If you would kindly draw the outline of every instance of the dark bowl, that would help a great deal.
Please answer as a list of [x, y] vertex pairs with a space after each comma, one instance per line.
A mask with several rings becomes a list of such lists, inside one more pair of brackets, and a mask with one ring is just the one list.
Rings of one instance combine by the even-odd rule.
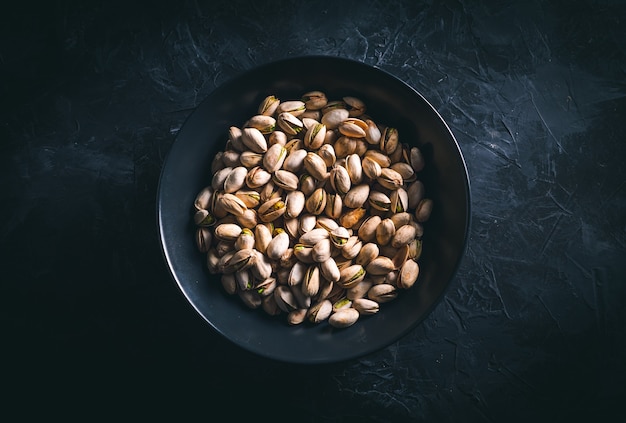
[[[396, 77], [380, 69], [355, 61], [335, 57], [317, 56], [288, 59], [260, 66], [232, 79], [214, 90], [189, 117], [168, 154], [162, 170], [158, 191], [158, 228], [165, 259], [173, 277], [181, 291], [196, 311], [212, 328], [237, 345], [259, 355], [280, 361], [296, 363], [329, 363], [359, 357], [385, 347], [396, 341], [420, 324], [440, 301], [454, 277], [465, 250], [470, 220], [470, 193], [468, 175], [462, 154], [451, 131], [437, 111], [414, 89]], [[380, 313], [360, 319], [350, 328], [336, 329], [327, 324], [288, 326], [283, 316], [270, 317], [262, 311], [247, 308], [237, 296], [229, 296], [222, 288], [217, 275], [210, 275], [205, 264], [205, 256], [198, 251], [195, 242], [191, 208], [197, 193], [211, 182], [210, 165], [215, 152], [223, 150], [230, 125], [239, 126], [255, 113], [260, 102], [270, 94], [282, 99], [298, 99], [304, 92], [322, 89], [331, 100], [354, 95], [366, 103], [369, 115], [379, 122], [398, 128], [401, 141], [421, 148], [426, 160], [426, 166], [419, 177], [425, 184], [427, 196], [434, 200], [434, 211], [424, 228], [423, 253], [419, 260], [420, 272], [417, 283], [392, 302], [382, 304]]]

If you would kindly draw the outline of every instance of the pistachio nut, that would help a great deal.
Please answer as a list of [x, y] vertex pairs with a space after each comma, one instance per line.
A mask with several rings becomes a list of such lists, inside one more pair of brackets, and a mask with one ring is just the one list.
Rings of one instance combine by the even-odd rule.
[[274, 232], [274, 236], [267, 246], [265, 254], [272, 260], [278, 260], [284, 253], [289, 247], [289, 235], [281, 228], [276, 228]]
[[[265, 296], [261, 295], [262, 300], [261, 307], [268, 315], [273, 316], [280, 315], [281, 311], [277, 304], [274, 296], [270, 295]], [[273, 294], [273, 290], [272, 293]]]
[[217, 153], [216, 154], [212, 160], [211, 165], [211, 173], [214, 174], [218, 171], [226, 167], [223, 162], [222, 159], [223, 155], [223, 151], [221, 151]]
[[240, 290], [236, 292], [240, 298], [245, 305], [252, 309], [255, 309], [260, 307], [262, 303], [262, 299], [261, 298], [256, 291], [251, 290], [245, 291]]
[[296, 243], [293, 248], [293, 253], [296, 257], [301, 263], [310, 264], [314, 263], [312, 256], [313, 246], [303, 244], [299, 243]]
[[307, 314], [308, 310], [307, 308], [299, 308], [289, 312], [287, 315], [287, 321], [290, 325], [294, 326], [303, 323], [306, 319]]
[[378, 245], [372, 242], [368, 242], [362, 246], [360, 251], [355, 260], [355, 263], [361, 265], [365, 267], [374, 259], [379, 256], [379, 249]]
[[324, 181], [328, 177], [328, 173], [325, 161], [317, 154], [313, 152], [308, 152], [303, 162], [305, 168], [309, 175], [310, 175], [319, 181]]
[[425, 190], [423, 182], [419, 180], [416, 180], [409, 185], [407, 190], [408, 198], [408, 208], [412, 209], [416, 209], [421, 200], [424, 198], [424, 194]]
[[390, 218], [394, 224], [396, 230], [405, 225], [409, 224], [414, 221], [413, 220], [413, 215], [407, 212], [398, 212], [400, 213], [393, 214]]
[[308, 152], [304, 149], [292, 149], [285, 159], [283, 163], [283, 169], [295, 173], [299, 173], [303, 169], [304, 165], [304, 159]]
[[296, 240], [299, 236], [299, 220], [297, 217], [291, 218], [293, 217], [286, 217], [287, 211], [283, 217], [284, 228], [290, 238]]
[[416, 220], [421, 223], [426, 222], [429, 218], [433, 208], [433, 200], [428, 198], [423, 198], [418, 204], [416, 208], [415, 215]]
[[353, 325], [357, 321], [359, 317], [359, 313], [356, 309], [352, 308], [345, 308], [332, 313], [328, 319], [328, 323], [332, 326], [336, 328], [346, 328]]
[[260, 196], [257, 191], [251, 190], [241, 189], [233, 194], [242, 201], [247, 208], [254, 208], [258, 206], [260, 201]]
[[320, 241], [324, 239], [328, 239], [329, 235], [328, 231], [322, 228], [314, 228], [301, 235], [299, 239], [299, 243], [310, 246], [314, 246]]
[[326, 166], [328, 168], [332, 167], [336, 161], [336, 156], [334, 148], [332, 144], [324, 144], [317, 150], [317, 154], [323, 159]]
[[287, 191], [293, 191], [297, 189], [299, 180], [298, 176], [291, 172], [286, 170], [281, 169], [274, 172], [272, 176], [272, 180], [275, 185]]
[[270, 116], [274, 115], [280, 103], [279, 99], [272, 95], [269, 95], [263, 100], [259, 106], [258, 111], [259, 114]]
[[359, 184], [362, 180], [362, 165], [360, 156], [357, 154], [350, 154], [345, 157], [345, 166], [352, 183], [353, 184]]
[[417, 234], [415, 226], [407, 224], [400, 227], [396, 229], [395, 233], [391, 241], [391, 245], [396, 248], [407, 245], [415, 239]]
[[410, 249], [408, 245], [405, 245], [397, 248], [396, 252], [391, 258], [395, 270], [400, 269], [409, 258]]
[[379, 284], [373, 285], [370, 289], [367, 294], [367, 298], [380, 304], [381, 303], [389, 302], [397, 297], [397, 289], [393, 285], [382, 283], [384, 284]]
[[260, 189], [259, 195], [261, 204], [265, 202], [278, 197], [282, 197], [283, 193], [283, 188], [279, 187], [272, 179], [266, 183], [263, 187], [255, 188], [258, 190]]
[[302, 282], [298, 287], [292, 287], [292, 292], [295, 298], [299, 308], [304, 308], [308, 309], [311, 305], [312, 300], [310, 296], [306, 295], [303, 289], [304, 285]]
[[399, 142], [398, 132], [396, 128], [390, 127], [386, 127], [383, 132], [380, 141], [380, 150], [385, 153], [389, 155], [395, 151], [398, 146]]
[[326, 206], [324, 211], [327, 216], [334, 219], [338, 219], [341, 215], [343, 208], [343, 201], [340, 195], [335, 193], [327, 194], [327, 201]]
[[316, 227], [317, 218], [316, 216], [311, 214], [306, 213], [300, 216], [299, 229], [300, 234], [304, 234], [312, 230]]
[[278, 144], [274, 144], [268, 148], [267, 152], [263, 155], [263, 168], [271, 173], [275, 172], [283, 166], [283, 163], [287, 155], [287, 151], [282, 145]]
[[234, 195], [229, 193], [224, 193], [220, 198], [221, 207], [229, 213], [236, 216], [241, 216], [248, 209], [244, 202], [241, 199]]
[[276, 112], [279, 116], [282, 113], [288, 112], [289, 113], [296, 117], [302, 115], [306, 109], [306, 105], [303, 101], [295, 100], [291, 100], [289, 101], [285, 101], [280, 103], [277, 108]]
[[266, 223], [271, 222], [275, 220], [279, 217], [283, 215], [285, 211], [285, 205], [281, 198], [277, 197], [269, 200], [261, 205], [258, 210], [258, 216], [261, 221]]
[[260, 153], [256, 153], [252, 151], [246, 150], [240, 154], [239, 159], [240, 163], [245, 167], [249, 169], [258, 166], [262, 165], [264, 155]]
[[403, 187], [403, 180], [400, 174], [396, 171], [390, 168], [383, 168], [381, 171], [381, 175], [377, 178], [377, 182], [382, 186], [387, 189], [394, 190]]
[[394, 264], [389, 257], [382, 256], [378, 256], [369, 263], [365, 268], [368, 274], [377, 275], [384, 275], [394, 270], [395, 268]]
[[391, 159], [385, 154], [377, 150], [371, 149], [364, 154], [363, 160], [366, 157], [371, 159], [377, 163], [382, 167], [380, 168], [386, 168], [390, 166], [391, 164]]
[[[288, 281], [288, 285], [293, 287], [301, 284], [308, 268], [306, 264], [300, 261], [298, 261], [291, 269], [289, 273]], [[294, 246], [294, 254], [296, 250]]]
[[301, 191], [307, 196], [312, 194], [317, 188], [317, 180], [310, 175], [305, 173], [301, 175], [299, 182]]
[[345, 227], [339, 226], [330, 232], [330, 239], [332, 243], [335, 247], [340, 249], [344, 247], [351, 236], [348, 230]]
[[357, 150], [357, 145], [358, 139], [345, 136], [340, 136], [342, 137], [338, 138], [334, 145], [335, 152], [337, 158], [345, 158], [351, 154], [355, 154]]
[[241, 233], [243, 229], [239, 225], [235, 224], [223, 223], [216, 226], [214, 233], [215, 237], [219, 240], [230, 241], [234, 242]]
[[399, 173], [402, 177], [404, 182], [410, 182], [414, 181], [416, 176], [414, 171], [410, 164], [402, 162], [395, 162], [389, 167]]
[[326, 126], [321, 123], [314, 123], [307, 131], [304, 137], [304, 146], [310, 150], [316, 150], [320, 148], [324, 144], [326, 133]]
[[213, 237], [212, 233], [208, 228], [204, 227], [200, 227], [196, 229], [196, 246], [200, 252], [205, 253], [210, 249], [212, 242]]
[[330, 239], [323, 239], [316, 243], [313, 248], [312, 253], [312, 257], [314, 261], [320, 263], [330, 259], [331, 257], [331, 243]]
[[228, 139], [232, 147], [237, 151], [242, 152], [245, 150], [245, 146], [242, 140], [242, 133], [241, 129], [235, 126], [231, 126], [229, 129]]
[[220, 258], [215, 248], [210, 248], [206, 255], [206, 264], [207, 268], [211, 274], [215, 274], [219, 272], [219, 264]]
[[367, 276], [362, 281], [346, 290], [346, 294], [349, 299], [353, 301], [366, 296], [373, 283]]
[[390, 209], [393, 213], [397, 213], [404, 212], [408, 209], [408, 195], [407, 191], [403, 188], [399, 188], [393, 191], [392, 191], [389, 197], [391, 202], [391, 206]]
[[236, 220], [239, 225], [243, 228], [247, 228], [252, 229], [258, 224], [257, 211], [254, 209], [245, 209], [241, 215], [236, 216]]
[[254, 152], [259, 153], [265, 153], [267, 150], [267, 142], [263, 134], [256, 128], [252, 128], [248, 127], [242, 129], [241, 139], [244, 145], [248, 148]]
[[215, 172], [212, 178], [211, 186], [214, 191], [223, 190], [225, 181], [228, 176], [233, 168], [231, 167], [225, 167]]
[[237, 291], [237, 284], [234, 273], [230, 273], [228, 274], [222, 274], [220, 280], [221, 284], [223, 288], [227, 293], [231, 295], [236, 293]]
[[231, 251], [235, 250], [234, 246], [234, 242], [230, 241], [219, 240], [217, 244], [216, 245], [216, 249], [220, 257]]
[[416, 173], [421, 171], [424, 168], [425, 162], [423, 155], [421, 151], [418, 147], [413, 147], [410, 151], [410, 163], [413, 169]]
[[[361, 138], [365, 137], [367, 125], [364, 122], [357, 119], [347, 119], [339, 124], [337, 128], [342, 135], [354, 138]], [[365, 128], [361, 125], [355, 121], [363, 122]]]
[[250, 127], [258, 129], [262, 134], [269, 134], [274, 131], [276, 125], [276, 121], [273, 117], [269, 115], [260, 114], [252, 117], [245, 123], [244, 127]]
[[240, 270], [246, 270], [254, 264], [256, 257], [252, 249], [245, 249], [243, 250], [233, 251], [233, 252], [226, 254], [220, 259], [219, 267], [223, 270], [224, 273], [232, 273], [236, 272]]
[[[313, 299], [318, 302], [328, 298], [335, 288], [335, 282], [331, 281], [324, 277], [323, 277], [320, 283], [320, 288], [317, 295]], [[344, 288], [339, 288], [342, 290]]]
[[319, 323], [326, 320], [331, 315], [333, 307], [331, 302], [325, 299], [314, 304], [308, 309], [307, 316], [308, 320], [312, 323]]
[[360, 207], [367, 201], [370, 194], [370, 186], [367, 184], [358, 184], [360, 185], [353, 186], [346, 194], [343, 200], [343, 204], [347, 207], [352, 208], [356, 208]]
[[402, 289], [408, 289], [412, 287], [415, 283], [418, 277], [419, 273], [419, 266], [417, 262], [412, 259], [408, 259], [401, 268], [398, 277], [397, 286]]
[[282, 146], [285, 146], [287, 142], [287, 136], [283, 131], [277, 130], [275, 130], [269, 135], [268, 140], [268, 146], [272, 146], [273, 145], [278, 144]]
[[266, 224], [259, 224], [254, 228], [255, 242], [255, 249], [262, 253], [265, 253], [268, 246], [272, 239], [272, 229]]
[[367, 218], [358, 229], [358, 235], [360, 239], [364, 242], [368, 243], [374, 241], [376, 233], [376, 229], [380, 224], [382, 220], [380, 216], [373, 215]]
[[211, 203], [211, 198], [213, 194], [213, 189], [211, 186], [207, 186], [200, 191], [197, 195], [194, 201], [194, 207], [198, 210], [209, 210]]
[[393, 223], [390, 218], [386, 218], [381, 221], [381, 224], [377, 227], [376, 232], [376, 241], [380, 246], [384, 246], [388, 244], [391, 240], [395, 234], [395, 227]]
[[333, 303], [333, 312], [335, 312], [342, 309], [351, 307], [352, 306], [352, 302], [349, 298], [345, 297], [343, 297]]
[[222, 161], [226, 168], [227, 167], [236, 167], [240, 165], [240, 152], [233, 150], [227, 150], [223, 152], [222, 157]]
[[312, 193], [310, 197], [306, 199], [305, 206], [308, 212], [314, 215], [318, 215], [322, 213], [326, 207], [327, 195], [326, 191], [322, 188], [318, 188]]
[[409, 258], [416, 260], [420, 258], [422, 250], [422, 243], [421, 239], [415, 239], [410, 243], [408, 244], [409, 248]]
[[247, 269], [239, 269], [241, 270], [236, 270], [234, 274], [237, 286], [239, 291], [245, 290], [249, 290], [253, 288], [253, 279], [250, 273]]
[[327, 128], [332, 130], [337, 129], [340, 124], [344, 121], [350, 117], [348, 111], [344, 108], [335, 108], [324, 113], [321, 119], [321, 123], [323, 123]]
[[342, 166], [336, 166], [331, 169], [329, 174], [329, 178], [330, 184], [335, 192], [341, 195], [345, 195], [351, 188], [352, 183], [348, 172], [346, 168]]
[[285, 205], [286, 209], [285, 213], [285, 217], [294, 218], [299, 216], [304, 209], [305, 203], [305, 198], [304, 194], [300, 191], [295, 190], [287, 193], [285, 200]]
[[344, 258], [351, 259], [356, 258], [362, 247], [362, 241], [356, 236], [351, 236], [346, 242], [341, 250], [341, 254]]
[[236, 240], [234, 245], [235, 249], [239, 250], [246, 249], [253, 249], [255, 245], [254, 234], [249, 228], [244, 228], [239, 235]]
[[328, 100], [324, 92], [318, 91], [311, 91], [304, 94], [301, 99], [305, 104], [306, 110], [319, 110], [326, 106], [328, 102]]
[[248, 171], [248, 173], [246, 176], [246, 185], [250, 188], [258, 188], [262, 187], [270, 181], [272, 175], [260, 166], [256, 166]]
[[198, 226], [202, 227], [206, 227], [213, 226], [216, 222], [216, 218], [207, 210], [202, 209], [196, 211], [194, 215], [194, 223]]
[[334, 282], [338, 282], [340, 278], [340, 271], [334, 259], [330, 257], [329, 259], [320, 263], [320, 270], [323, 277], [329, 281]]
[[277, 306], [284, 312], [288, 313], [298, 308], [298, 305], [296, 299], [291, 290], [289, 286], [283, 285], [278, 285], [274, 291], [274, 296]]
[[297, 258], [294, 254], [294, 252], [293, 248], [288, 248], [279, 259], [281, 267], [291, 269], [292, 266], [297, 262]]
[[293, 114], [289, 112], [283, 112], [278, 115], [277, 123], [279, 127], [288, 135], [294, 136], [299, 134], [303, 129], [304, 125], [300, 119], [299, 119]]
[[369, 195], [368, 202], [371, 207], [377, 210], [384, 211], [391, 211], [391, 200], [388, 196], [383, 193], [379, 191], [372, 191]]
[[352, 96], [343, 97], [343, 101], [347, 110], [349, 111], [349, 117], [355, 117], [363, 115], [365, 113], [366, 109], [365, 103], [360, 99], [356, 97]]
[[316, 295], [319, 290], [320, 284], [320, 271], [318, 265], [312, 265], [307, 268], [305, 273], [304, 278], [302, 282], [302, 292], [307, 296], [312, 297]]
[[375, 122], [370, 119], [366, 119], [367, 128], [365, 136], [366, 141], [371, 145], [375, 145], [379, 144], [381, 136], [381, 132]]
[[376, 314], [379, 310], [379, 304], [375, 301], [365, 298], [360, 298], [353, 300], [352, 305], [353, 308], [358, 311], [360, 315], [369, 315]]
[[361, 164], [362, 166], [362, 171], [365, 176], [371, 180], [376, 180], [380, 176], [382, 169], [380, 165], [370, 157], [364, 157]]

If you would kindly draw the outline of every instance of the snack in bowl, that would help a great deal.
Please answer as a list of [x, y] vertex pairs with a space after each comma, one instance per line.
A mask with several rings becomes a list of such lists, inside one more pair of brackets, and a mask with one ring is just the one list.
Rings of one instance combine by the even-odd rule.
[[211, 179], [195, 197], [193, 218], [197, 249], [204, 254], [209, 273], [219, 276], [224, 292], [238, 296], [249, 308], [260, 309], [270, 315], [284, 315], [290, 325], [327, 323], [336, 328], [352, 327], [362, 316], [373, 315], [416, 283], [420, 270], [419, 261], [422, 251], [423, 225], [431, 216], [433, 205], [419, 176], [426, 163], [420, 148], [403, 141], [400, 131], [367, 114], [367, 105], [357, 97], [328, 98], [323, 90], [303, 93], [300, 99], [280, 99], [273, 95], [267, 96], [260, 104], [256, 114], [237, 126], [230, 126], [225, 147], [215, 155], [211, 164]]

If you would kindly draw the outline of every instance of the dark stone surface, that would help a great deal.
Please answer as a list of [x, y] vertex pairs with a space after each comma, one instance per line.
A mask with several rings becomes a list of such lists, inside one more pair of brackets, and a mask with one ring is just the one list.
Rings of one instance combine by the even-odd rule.
[[[3, 197], [0, 219], [1, 317], [3, 333], [3, 408], [13, 406], [23, 416], [110, 417], [194, 416], [213, 421], [218, 414], [310, 422], [393, 421], [604, 421], [622, 411], [625, 397], [626, 203], [626, 119], [626, 6], [621, 1], [551, 2], [442, 1], [228, 2], [83, 2], [65, 1], [6, 7], [0, 27], [0, 181]], [[328, 54], [360, 60], [393, 73], [420, 91], [440, 112], [457, 137], [471, 174], [473, 219], [467, 254], [445, 299], [422, 325], [388, 348], [360, 359], [335, 365], [304, 367], [271, 362], [241, 351], [210, 330], [185, 301], [170, 278], [161, 255], [156, 227], [156, 190], [162, 162], [187, 116], [217, 85], [257, 65], [285, 57], [309, 54]]]

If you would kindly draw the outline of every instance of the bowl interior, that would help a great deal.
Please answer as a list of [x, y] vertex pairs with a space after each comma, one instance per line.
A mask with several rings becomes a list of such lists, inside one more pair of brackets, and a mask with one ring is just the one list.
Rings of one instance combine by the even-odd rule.
[[[199, 106], [185, 123], [169, 153], [162, 170], [158, 194], [158, 221], [163, 251], [170, 270], [180, 289], [197, 312], [217, 331], [241, 347], [268, 358], [295, 363], [322, 363], [339, 361], [364, 355], [386, 346], [400, 338], [422, 321], [439, 301], [453, 278], [465, 249], [469, 223], [469, 183], [463, 157], [452, 133], [435, 109], [416, 91], [397, 78], [379, 69], [354, 61], [331, 57], [301, 57], [263, 65], [233, 79], [214, 90]], [[195, 247], [191, 207], [197, 193], [211, 182], [210, 164], [215, 153], [224, 148], [230, 125], [239, 126], [255, 113], [260, 102], [268, 95], [275, 95], [282, 100], [297, 99], [304, 93], [312, 90], [323, 90], [331, 100], [350, 95], [363, 99], [373, 120], [398, 128], [401, 142], [420, 147], [425, 156], [426, 166], [419, 176], [425, 185], [426, 195], [434, 200], [434, 209], [430, 219], [424, 226], [425, 230], [418, 282], [412, 289], [401, 292], [396, 300], [383, 304], [379, 313], [359, 320], [354, 326], [344, 329], [335, 329], [326, 324], [289, 326], [283, 316], [269, 317], [260, 310], [249, 310], [237, 296], [228, 296], [222, 289], [218, 275], [210, 275], [206, 268], [204, 257]]]

